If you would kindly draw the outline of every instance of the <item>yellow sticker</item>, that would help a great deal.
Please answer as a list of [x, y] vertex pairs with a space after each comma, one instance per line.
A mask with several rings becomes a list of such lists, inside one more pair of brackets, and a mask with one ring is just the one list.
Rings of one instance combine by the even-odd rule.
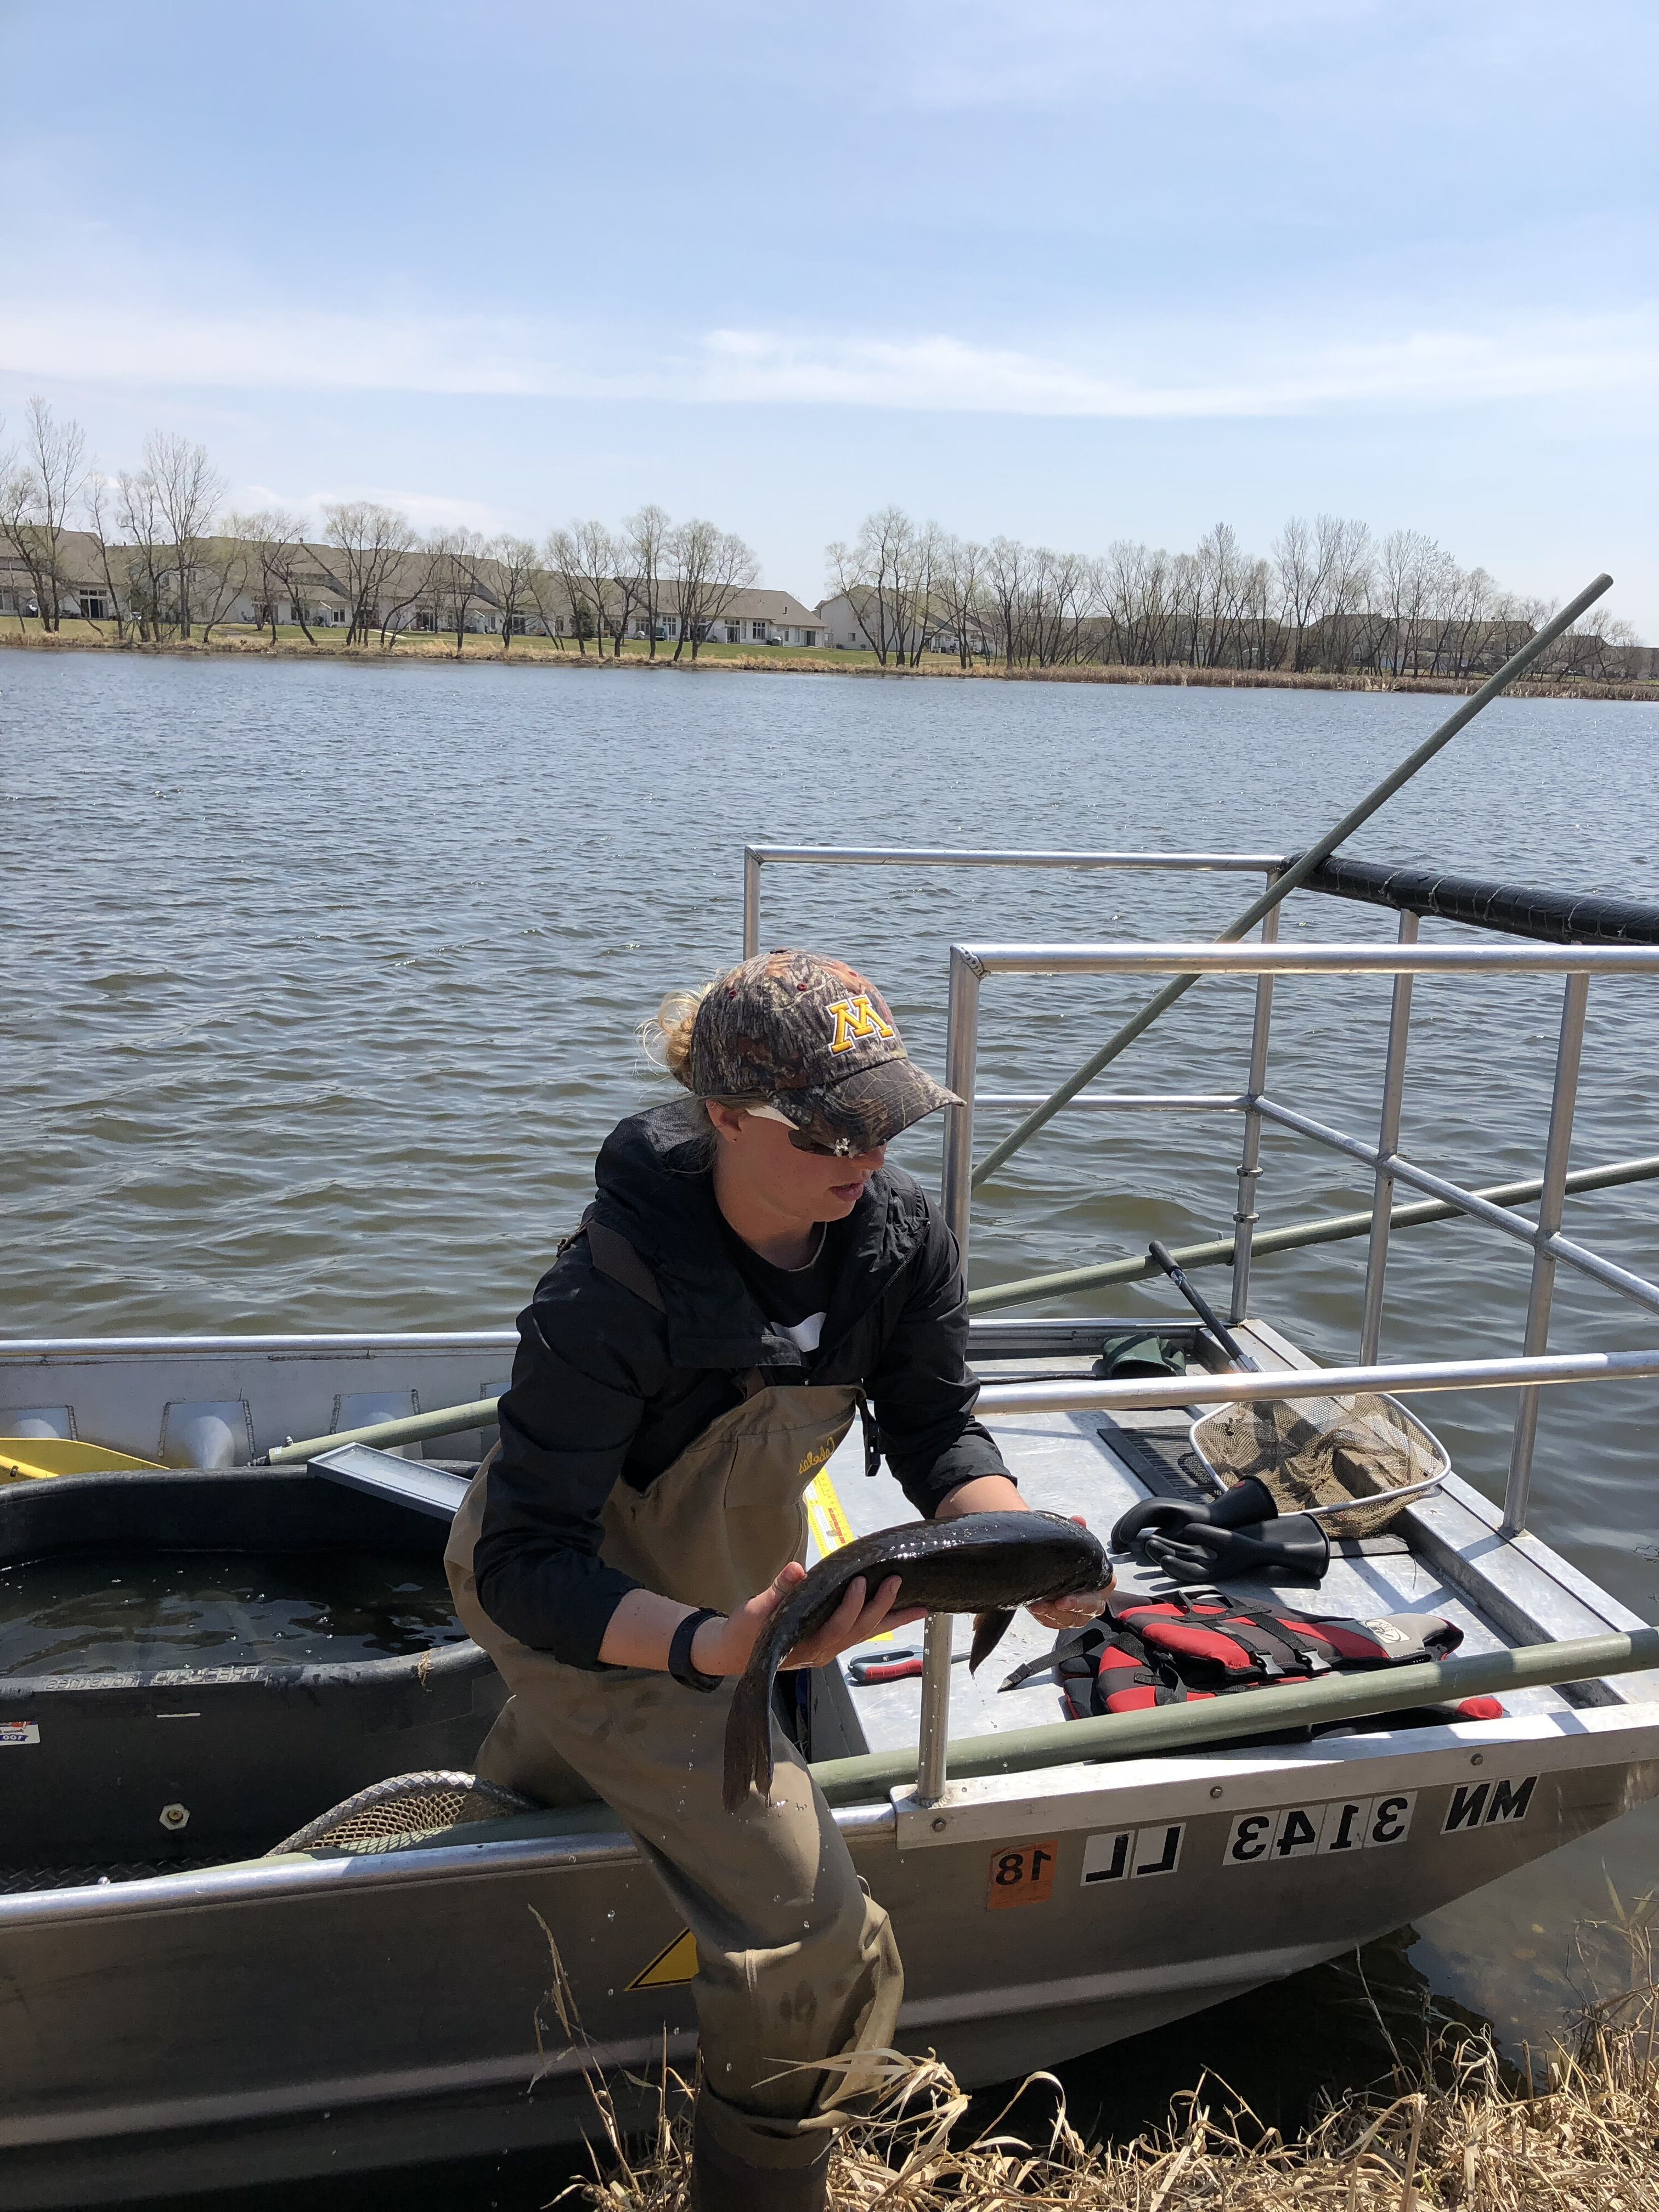
[[684, 1929], [626, 1986], [629, 1991], [687, 1984], [695, 1978], [699, 1968], [696, 1939], [689, 1929]]
[[[854, 1534], [827, 1468], [821, 1470], [803, 1494], [811, 1528], [822, 1559], [854, 1541]], [[866, 1640], [871, 1644], [891, 1643], [893, 1632], [882, 1630]]]
[[827, 1469], [819, 1470], [804, 1494], [811, 1527], [821, 1555], [826, 1556], [854, 1541], [854, 1533]]

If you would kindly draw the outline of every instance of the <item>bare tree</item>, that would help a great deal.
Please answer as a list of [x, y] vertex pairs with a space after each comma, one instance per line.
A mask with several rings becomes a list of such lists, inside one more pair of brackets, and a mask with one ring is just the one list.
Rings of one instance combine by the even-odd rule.
[[694, 662], [714, 623], [724, 617], [738, 592], [751, 586], [759, 574], [758, 559], [742, 538], [705, 520], [693, 520], [677, 526], [670, 534], [666, 549], [676, 583], [679, 618], [674, 659], [678, 663], [689, 641]]
[[[562, 532], [551, 532], [526, 582], [526, 591], [543, 630], [563, 652], [565, 624], [574, 626], [574, 606], [562, 552]], [[579, 650], [585, 655], [585, 641], [578, 636]]]
[[128, 603], [141, 641], [159, 643], [166, 629], [177, 621], [177, 599], [173, 584], [176, 562], [167, 520], [155, 477], [148, 470], [122, 473], [117, 480], [117, 521], [123, 544], [121, 556], [125, 569]]
[[550, 531], [544, 548], [548, 567], [560, 577], [569, 605], [572, 627], [580, 656], [586, 658], [587, 640], [593, 637], [599, 657], [603, 658], [605, 599], [609, 590], [608, 563], [588, 574], [586, 532], [603, 529], [601, 525], [589, 524]]
[[122, 570], [122, 555], [117, 550], [117, 486], [96, 470], [89, 474], [82, 494], [82, 514], [97, 552], [101, 580], [116, 623], [118, 641], [125, 642], [129, 624], [129, 600]]
[[[315, 556], [304, 536], [301, 520], [275, 511], [269, 519], [270, 539], [265, 562], [270, 580], [288, 597], [293, 614], [309, 645], [317, 644], [308, 619], [307, 605], [318, 588], [321, 577]], [[276, 592], [271, 591], [270, 600], [273, 642], [276, 637]]]
[[278, 642], [279, 603], [285, 595], [295, 601], [296, 614], [305, 627], [302, 608], [292, 581], [296, 556], [303, 547], [303, 524], [298, 517], [279, 509], [232, 513], [224, 519], [225, 535], [240, 542], [246, 556], [246, 585], [254, 605], [256, 627], [268, 625], [273, 647]]
[[988, 651], [985, 580], [986, 548], [975, 542], [941, 537], [933, 566], [933, 589], [940, 625], [953, 637], [960, 666], [966, 671], [975, 651]]
[[147, 437], [143, 453], [145, 473], [150, 480], [171, 541], [179, 631], [182, 639], [190, 639], [192, 627], [192, 596], [215, 513], [224, 494], [224, 480], [209, 459], [205, 447], [178, 434], [156, 432]]
[[380, 623], [381, 607], [399, 561], [416, 544], [416, 534], [404, 514], [370, 502], [360, 501], [330, 505], [325, 508], [325, 539], [335, 558], [319, 558], [318, 568], [348, 606], [347, 646], [365, 641]]
[[648, 658], [655, 659], [663, 605], [664, 569], [671, 525], [667, 513], [659, 506], [648, 503], [624, 520], [622, 539], [634, 585], [635, 599], [645, 623]]
[[204, 644], [210, 642], [214, 628], [228, 617], [231, 610], [242, 595], [254, 570], [252, 550], [228, 519], [223, 532], [203, 541], [191, 569], [195, 583], [196, 611]]
[[496, 608], [501, 617], [502, 654], [508, 654], [514, 629], [525, 628], [527, 610], [532, 604], [532, 581], [541, 563], [535, 544], [526, 539], [505, 534], [495, 539], [488, 548], [479, 579], [485, 599]]
[[463, 658], [468, 615], [479, 599], [478, 580], [483, 547], [477, 533], [462, 530], [435, 534], [428, 542], [428, 572], [434, 607], [434, 625], [454, 629], [456, 659]]
[[866, 516], [853, 546], [838, 541], [827, 547], [826, 557], [833, 592], [847, 599], [860, 628], [882, 665], [907, 657], [914, 604], [917, 533], [909, 518], [896, 505]]
[[615, 657], [620, 658], [622, 640], [626, 626], [626, 611], [617, 578], [627, 568], [627, 555], [605, 524], [591, 518], [556, 534], [562, 550], [566, 574], [570, 577], [600, 658], [604, 658], [604, 641], [608, 629], [613, 635]]
[[29, 577], [43, 630], [58, 632], [67, 586], [64, 565], [66, 532], [86, 477], [85, 435], [77, 422], [57, 422], [46, 399], [37, 395], [28, 401], [22, 452], [0, 457], [0, 538], [10, 545]]

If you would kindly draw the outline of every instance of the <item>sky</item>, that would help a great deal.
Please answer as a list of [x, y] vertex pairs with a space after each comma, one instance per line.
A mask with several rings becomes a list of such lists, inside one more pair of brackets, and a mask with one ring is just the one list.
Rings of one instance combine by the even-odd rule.
[[132, 465], [151, 427], [203, 440], [241, 506], [376, 497], [420, 523], [540, 535], [554, 522], [622, 516], [647, 500], [740, 532], [771, 582], [815, 602], [825, 588], [824, 546], [890, 501], [955, 531], [1096, 554], [1122, 537], [1180, 549], [1220, 520], [1265, 551], [1287, 515], [1328, 511], [1425, 532], [1511, 589], [1559, 600], [1607, 568], [1612, 611], [1659, 642], [1659, 274], [1655, 258], [1659, 12], [1642, 0], [854, 0], [822, 12], [729, 0], [576, 8], [561, 0], [293, 0], [269, 8], [0, 0], [0, 64], [12, 88], [0, 126], [0, 446], [34, 392], [83, 423], [103, 467]]

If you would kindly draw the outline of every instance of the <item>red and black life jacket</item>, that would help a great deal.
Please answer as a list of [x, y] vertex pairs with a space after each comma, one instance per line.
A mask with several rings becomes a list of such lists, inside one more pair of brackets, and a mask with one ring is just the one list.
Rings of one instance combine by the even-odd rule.
[[[1113, 1593], [1102, 1620], [1061, 1635], [1049, 1656], [1014, 1671], [1006, 1688], [1052, 1668], [1069, 1717], [1127, 1712], [1312, 1679], [1331, 1671], [1364, 1671], [1444, 1658], [1462, 1644], [1462, 1630], [1439, 1615], [1405, 1613], [1368, 1620], [1316, 1618], [1280, 1606], [1243, 1606], [1212, 1590], [1149, 1597]], [[1472, 1698], [1456, 1707], [1433, 1708], [1431, 1717], [1473, 1719], [1499, 1717], [1503, 1710], [1494, 1698]]]

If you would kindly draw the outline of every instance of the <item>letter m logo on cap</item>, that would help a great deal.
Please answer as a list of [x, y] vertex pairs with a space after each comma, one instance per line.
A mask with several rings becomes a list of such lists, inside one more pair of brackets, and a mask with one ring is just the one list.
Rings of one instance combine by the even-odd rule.
[[872, 1038], [887, 1040], [895, 1037], [896, 1031], [876, 1008], [866, 993], [830, 1002], [826, 1011], [834, 1018], [834, 1030], [830, 1049], [833, 1054], [850, 1050], [855, 1042]]

